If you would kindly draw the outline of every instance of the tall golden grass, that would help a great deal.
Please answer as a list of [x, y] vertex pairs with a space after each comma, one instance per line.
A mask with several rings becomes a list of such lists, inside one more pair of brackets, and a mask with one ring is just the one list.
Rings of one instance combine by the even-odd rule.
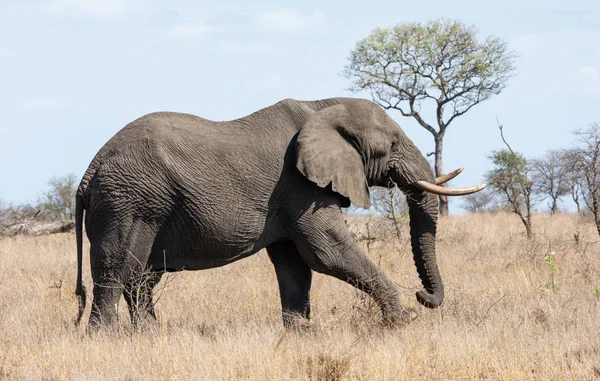
[[[438, 231], [438, 262], [446, 285], [446, 300], [441, 308], [430, 311], [418, 305], [413, 294], [420, 287], [410, 251], [407, 223], [403, 221], [400, 239], [385, 221], [363, 217], [349, 217], [349, 223], [365, 249], [397, 284], [405, 304], [418, 309], [420, 318], [402, 329], [382, 329], [379, 311], [370, 300], [342, 281], [316, 274], [312, 290], [313, 319], [306, 331], [285, 333], [281, 323], [278, 291], [274, 272], [265, 252], [216, 270], [176, 273], [162, 290], [162, 296], [157, 306], [158, 323], [138, 333], [131, 329], [123, 300], [121, 304], [119, 330], [88, 335], [73, 326], [78, 306], [74, 295], [76, 267], [75, 243], [72, 234], [64, 234], [34, 238], [20, 237], [0, 240], [0, 378], [23, 380], [235, 380], [548, 380], [590, 380], [600, 378], [600, 243], [593, 224], [572, 215], [534, 216], [535, 239], [527, 240], [517, 216], [506, 214], [453, 216], [441, 219]], [[549, 251], [554, 251], [554, 275], [544, 258]], [[92, 286], [86, 253], [84, 279], [89, 290]], [[364, 240], [368, 234], [377, 240]]]

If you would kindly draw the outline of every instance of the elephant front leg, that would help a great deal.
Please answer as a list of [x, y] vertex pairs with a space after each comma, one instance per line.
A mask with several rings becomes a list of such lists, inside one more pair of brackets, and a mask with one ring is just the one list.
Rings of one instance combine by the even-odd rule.
[[310, 318], [310, 290], [312, 278], [312, 272], [308, 265], [304, 262], [293, 242], [289, 241], [273, 243], [267, 247], [267, 251], [275, 269], [279, 286], [281, 300], [283, 323], [286, 329], [298, 328], [302, 323]]
[[346, 282], [370, 295], [381, 308], [385, 326], [397, 326], [405, 324], [415, 319], [417, 315], [416, 311], [401, 304], [396, 287], [391, 281], [367, 256], [360, 248], [346, 227], [344, 220], [339, 208], [325, 207], [304, 215], [299, 219], [294, 229], [294, 240], [304, 261], [312, 270], [335, 277]]

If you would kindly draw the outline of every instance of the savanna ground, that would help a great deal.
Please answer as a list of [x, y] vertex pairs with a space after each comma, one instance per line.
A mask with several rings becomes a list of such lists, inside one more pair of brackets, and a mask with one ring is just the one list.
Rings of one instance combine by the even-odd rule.
[[[361, 239], [361, 244], [396, 283], [406, 304], [418, 309], [420, 318], [402, 329], [382, 329], [378, 309], [362, 294], [341, 281], [315, 274], [312, 291], [313, 317], [309, 328], [299, 333], [285, 333], [281, 324], [279, 296], [274, 272], [265, 252], [222, 268], [206, 271], [177, 273], [159, 285], [158, 323], [140, 332], [131, 330], [124, 300], [121, 304], [119, 330], [90, 336], [72, 325], [78, 308], [75, 296], [76, 257], [74, 235], [64, 234], [34, 238], [23, 237], [0, 239], [0, 378], [22, 380], [142, 380], [232, 380], [402, 380], [583, 380], [600, 379], [600, 244], [593, 223], [572, 215], [534, 216], [535, 239], [528, 241], [518, 217], [506, 214], [453, 216], [439, 221], [438, 260], [447, 290], [443, 307], [431, 311], [420, 306], [413, 295], [420, 285], [411, 256], [407, 223], [403, 221], [399, 239], [387, 221], [349, 216], [349, 222], [359, 238], [367, 235], [366, 222], [375, 241]], [[84, 279], [90, 296], [92, 288], [87, 250], [84, 256]], [[553, 260], [546, 254], [555, 252]]]

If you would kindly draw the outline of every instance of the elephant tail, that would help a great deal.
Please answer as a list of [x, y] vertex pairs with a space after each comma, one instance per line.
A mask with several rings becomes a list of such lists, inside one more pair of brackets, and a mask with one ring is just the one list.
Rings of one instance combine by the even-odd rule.
[[75, 200], [75, 220], [76, 228], [75, 226], [77, 250], [77, 276], [75, 293], [78, 299], [78, 314], [75, 325], [78, 326], [81, 320], [86, 304], [86, 289], [82, 282], [82, 257], [83, 247], [82, 249], [83, 242], [82, 231], [84, 207], [83, 198], [83, 194], [78, 191]]

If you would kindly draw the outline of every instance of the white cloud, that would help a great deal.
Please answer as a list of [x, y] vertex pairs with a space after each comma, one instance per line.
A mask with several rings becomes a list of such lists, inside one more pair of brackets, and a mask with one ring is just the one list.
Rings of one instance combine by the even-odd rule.
[[41, 97], [37, 98], [33, 98], [26, 101], [22, 104], [22, 108], [29, 110], [46, 111], [50, 111], [59, 110], [63, 108], [62, 104], [58, 100], [54, 98], [48, 97]]
[[173, 26], [169, 29], [168, 34], [170, 37], [175, 38], [196, 37], [204, 34], [210, 30], [210, 28], [204, 24], [200, 23], [195, 24], [182, 24]]
[[145, 5], [145, 0], [52, 0], [51, 7], [55, 10], [73, 12], [100, 18], [116, 18], [140, 9]]
[[262, 28], [288, 32], [304, 29], [318, 25], [323, 24], [325, 19], [323, 13], [319, 11], [315, 11], [308, 15], [303, 14], [294, 9], [281, 9], [277, 10], [273, 10], [265, 11], [255, 16], [254, 20], [254, 24]]

